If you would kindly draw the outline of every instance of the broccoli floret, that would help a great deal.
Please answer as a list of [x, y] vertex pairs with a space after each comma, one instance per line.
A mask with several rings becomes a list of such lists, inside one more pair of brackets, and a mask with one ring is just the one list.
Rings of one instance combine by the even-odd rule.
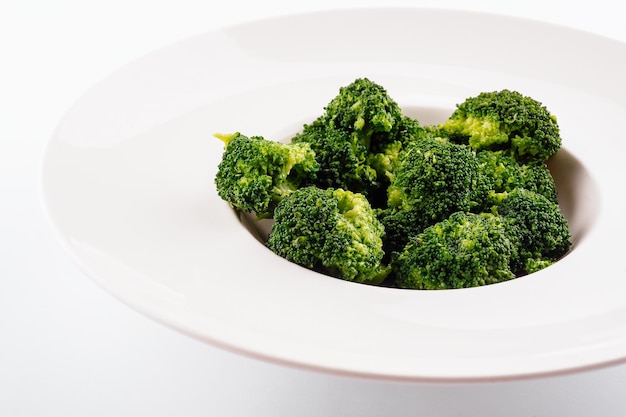
[[340, 89], [338, 95], [327, 104], [322, 115], [309, 124], [305, 124], [302, 131], [291, 139], [295, 143], [308, 143], [316, 154], [320, 169], [316, 185], [323, 187], [342, 188], [368, 195], [386, 186], [380, 184], [385, 182], [384, 173], [379, 177], [376, 167], [370, 166], [372, 154], [388, 152], [387, 146], [396, 141], [402, 141], [416, 129], [419, 123], [404, 116], [400, 108], [383, 87], [363, 77]]
[[477, 199], [482, 197], [476, 194], [483, 194], [481, 175], [475, 155], [467, 146], [453, 143], [443, 138], [433, 138], [428, 137], [408, 143], [401, 155], [395, 173], [395, 178], [393, 182], [388, 188], [388, 208], [398, 210], [416, 210], [426, 223], [433, 224], [445, 218], [456, 211], [468, 211], [478, 204]]
[[401, 141], [397, 140], [386, 145], [377, 153], [369, 155], [367, 163], [370, 167], [376, 171], [377, 177], [382, 181], [383, 177], [389, 183], [393, 182], [395, 178], [395, 172], [397, 168], [404, 145]]
[[292, 138], [292, 144], [307, 144], [314, 151], [317, 163], [320, 167], [314, 184], [322, 188], [330, 187], [347, 189], [366, 194], [371, 190], [377, 188], [377, 172], [367, 164], [368, 150], [347, 131], [328, 127], [316, 121], [309, 125], [305, 125], [303, 131]]
[[308, 144], [288, 144], [267, 140], [260, 136], [248, 137], [238, 133], [227, 135], [215, 135], [225, 143], [225, 149], [215, 179], [218, 195], [234, 207], [249, 212], [254, 212], [260, 217], [270, 217], [275, 207], [284, 197], [300, 187], [307, 184], [315, 179], [319, 166], [315, 158], [315, 154]]
[[402, 116], [398, 123], [394, 138], [395, 140], [399, 141], [405, 145], [408, 143], [420, 138], [429, 137], [434, 137], [438, 136], [435, 127], [421, 124], [418, 120], [408, 116]]
[[388, 195], [387, 208], [379, 211], [379, 217], [385, 228], [384, 246], [387, 256], [392, 256], [394, 252], [401, 251], [411, 238], [424, 231], [425, 228], [445, 219], [454, 212], [476, 210], [486, 205], [487, 197], [492, 185], [482, 174], [474, 154], [468, 146], [453, 143], [444, 138], [435, 137], [430, 134], [422, 134], [403, 148], [394, 167], [391, 184], [387, 189]]
[[516, 247], [509, 237], [503, 219], [497, 215], [456, 212], [446, 219], [427, 228], [420, 234], [412, 238], [401, 253], [397, 255], [393, 262], [397, 287], [416, 289], [448, 289], [472, 287], [490, 284], [513, 279], [515, 276], [510, 268], [511, 259], [515, 256]]
[[395, 172], [398, 166], [403, 150], [411, 143], [417, 140], [434, 137], [428, 126], [423, 126], [415, 119], [403, 115], [394, 139], [379, 145], [375, 151], [371, 151], [367, 163], [377, 172], [377, 178], [382, 182], [384, 187], [388, 187], [395, 179]]
[[527, 258], [523, 265], [523, 273], [530, 274], [541, 270], [555, 263], [557, 261], [552, 259], [546, 258]]
[[295, 191], [281, 201], [276, 208], [274, 215], [275, 221], [266, 244], [273, 252], [296, 264], [345, 280], [370, 284], [380, 284], [389, 272], [389, 268], [381, 263], [383, 257], [382, 238], [384, 231], [368, 201], [363, 195], [342, 189], [323, 189], [313, 186], [308, 186]]
[[325, 108], [325, 112], [321, 117], [325, 125], [350, 132], [354, 136], [356, 141], [362, 144], [366, 149], [375, 148], [378, 144], [372, 142], [373, 136], [379, 142], [386, 143], [395, 136], [403, 116], [402, 112], [399, 106], [388, 94], [384, 87], [366, 78], [358, 78], [349, 85], [340, 88], [338, 95], [329, 102]]
[[501, 150], [499, 151], [481, 151], [476, 155], [481, 172], [486, 176], [490, 190], [488, 197], [488, 204], [499, 204], [502, 199], [506, 198], [506, 194], [518, 188], [523, 188], [543, 195], [553, 202], [557, 202], [557, 192], [554, 180], [545, 162], [537, 161], [532, 161], [525, 163], [518, 161], [510, 150]]
[[388, 210], [380, 210], [379, 218], [385, 229], [385, 234], [383, 238], [383, 246], [385, 253], [385, 260], [387, 261], [393, 257], [396, 252], [402, 251], [411, 238], [424, 231], [425, 228], [433, 223], [427, 219], [418, 210]]
[[523, 160], [535, 160], [544, 161], [557, 152], [561, 145], [560, 133], [556, 118], [539, 102], [518, 92], [504, 89], [499, 91], [483, 92], [476, 96], [468, 98], [457, 107], [448, 120], [439, 127], [454, 140], [468, 144], [475, 150], [490, 150], [511, 149], [517, 157]]
[[558, 204], [537, 193], [520, 188], [510, 192], [497, 208], [497, 213], [507, 221], [510, 235], [514, 236], [513, 240], [517, 246], [518, 258], [513, 269], [519, 270], [519, 274], [534, 272], [554, 262], [567, 253], [571, 246], [569, 227], [566, 219], [560, 210]]
[[558, 205], [558, 193], [554, 179], [546, 163], [537, 161], [521, 165], [521, 176], [523, 180], [524, 185], [519, 188], [524, 188], [542, 195], [552, 202]]

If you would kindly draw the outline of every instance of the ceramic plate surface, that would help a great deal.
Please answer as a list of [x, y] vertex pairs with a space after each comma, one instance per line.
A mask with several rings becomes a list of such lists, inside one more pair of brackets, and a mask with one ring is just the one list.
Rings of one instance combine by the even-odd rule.
[[[41, 188], [47, 214], [63, 245], [80, 267], [106, 290], [139, 311], [182, 332], [221, 347], [279, 363], [345, 375], [420, 381], [466, 381], [516, 378], [563, 373], [621, 362], [626, 358], [626, 265], [623, 260], [625, 228], [624, 163], [625, 141], [619, 125], [626, 119], [626, 45], [590, 34], [531, 21], [473, 13], [411, 9], [361, 9], [282, 17], [227, 28], [174, 44], [131, 63], [94, 86], [67, 112], [46, 149], [41, 174]], [[541, 101], [559, 119], [564, 147], [551, 162], [564, 211], [570, 222], [575, 246], [571, 253], [554, 265], [532, 275], [496, 285], [461, 290], [421, 291], [374, 287], [347, 282], [311, 272], [275, 256], [247, 230], [226, 203], [218, 198], [213, 181], [224, 146], [212, 134], [237, 131], [283, 141], [320, 114], [339, 89], [358, 77], [367, 77], [383, 86], [405, 111], [427, 125], [445, 120], [459, 102], [482, 91], [512, 88]]]

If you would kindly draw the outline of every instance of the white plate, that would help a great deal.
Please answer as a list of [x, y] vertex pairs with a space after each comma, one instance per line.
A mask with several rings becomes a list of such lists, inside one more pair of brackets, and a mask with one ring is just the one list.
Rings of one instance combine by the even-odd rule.
[[[626, 268], [622, 260], [625, 231], [623, 186], [625, 141], [621, 123], [626, 117], [626, 45], [600, 37], [536, 22], [479, 14], [432, 10], [383, 10], [363, 9], [275, 18], [208, 33], [157, 51], [112, 74], [84, 95], [62, 120], [45, 153], [41, 175], [42, 191], [47, 213], [64, 246], [83, 270], [110, 293], [152, 318], [202, 340], [252, 356], [311, 369], [364, 377], [424, 381], [492, 380], [562, 373], [621, 362], [626, 358]], [[248, 232], [215, 191], [213, 180], [223, 147], [212, 133], [238, 131], [282, 141], [322, 112], [322, 108], [344, 84], [363, 76], [382, 84], [406, 112], [429, 124], [444, 120], [458, 102], [479, 92], [504, 88], [515, 89], [541, 101], [559, 118], [564, 146], [553, 164], [566, 214], [571, 223], [575, 246], [568, 256], [546, 270], [508, 282], [479, 288], [443, 291], [416, 291], [366, 286], [319, 275], [276, 257]]]

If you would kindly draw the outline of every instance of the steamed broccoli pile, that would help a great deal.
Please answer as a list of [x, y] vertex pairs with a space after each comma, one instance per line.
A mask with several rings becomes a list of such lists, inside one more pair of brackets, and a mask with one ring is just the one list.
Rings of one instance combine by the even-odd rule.
[[540, 270], [552, 264], [569, 251], [571, 245], [568, 224], [558, 205], [556, 187], [546, 161], [560, 149], [561, 140], [556, 118], [539, 102], [515, 91], [505, 90], [481, 93], [462, 102], [443, 124], [428, 126], [406, 115], [382, 86], [364, 77], [340, 89], [318, 118], [307, 124], [285, 144], [255, 136], [220, 135], [226, 146], [215, 180], [218, 194], [234, 208], [275, 220], [266, 245], [270, 250], [289, 261], [330, 276], [361, 283], [416, 289], [445, 289], [471, 287], [501, 282]]

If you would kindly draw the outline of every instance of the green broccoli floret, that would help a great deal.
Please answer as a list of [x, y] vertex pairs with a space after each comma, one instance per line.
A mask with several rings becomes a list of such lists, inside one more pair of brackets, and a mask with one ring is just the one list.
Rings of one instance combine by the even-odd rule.
[[525, 160], [535, 160], [544, 161], [557, 152], [561, 145], [560, 133], [556, 118], [539, 102], [518, 92], [504, 89], [499, 91], [483, 92], [476, 96], [468, 98], [459, 105], [447, 121], [439, 126], [452, 140], [468, 144], [475, 150], [490, 150], [511, 149], [518, 158]]
[[377, 174], [375, 170], [367, 164], [368, 152], [367, 148], [359, 142], [347, 131], [328, 127], [317, 121], [305, 126], [303, 131], [292, 138], [292, 144], [307, 144], [314, 151], [319, 167], [315, 184], [321, 188], [343, 188], [366, 194], [371, 190], [378, 187]]
[[525, 163], [518, 161], [510, 150], [502, 150], [498, 151], [482, 151], [477, 153], [476, 157], [481, 171], [489, 182], [488, 186], [490, 190], [487, 203], [492, 205], [500, 203], [502, 199], [506, 198], [506, 194], [518, 188], [523, 188], [543, 195], [553, 202], [557, 202], [557, 192], [554, 180], [545, 162], [539, 161], [532, 161]]
[[225, 149], [215, 179], [218, 195], [234, 207], [249, 212], [254, 212], [260, 217], [270, 217], [277, 203], [298, 188], [309, 183], [315, 179], [319, 166], [315, 158], [315, 154], [308, 144], [288, 144], [267, 140], [260, 136], [247, 137], [238, 133], [227, 135], [215, 135], [225, 143]]
[[274, 215], [275, 223], [268, 238], [267, 245], [272, 251], [290, 261], [310, 269], [349, 281], [371, 284], [380, 284], [389, 272], [389, 268], [381, 263], [383, 257], [382, 238], [384, 231], [368, 201], [363, 195], [342, 189], [323, 189], [313, 186], [308, 186], [295, 191], [281, 201], [276, 208]]
[[379, 217], [385, 228], [384, 247], [388, 258], [395, 252], [401, 251], [411, 238], [424, 231], [425, 228], [445, 219], [454, 212], [477, 210], [486, 205], [487, 197], [492, 185], [481, 172], [474, 154], [468, 146], [453, 143], [444, 138], [436, 137], [432, 132], [418, 136], [400, 151], [391, 176], [392, 181], [387, 190], [388, 197], [386, 209], [379, 210]]
[[388, 210], [380, 210], [379, 218], [385, 230], [385, 234], [383, 238], [383, 246], [385, 253], [385, 261], [387, 262], [393, 257], [396, 252], [402, 251], [411, 238], [424, 231], [424, 229], [433, 223], [425, 218], [422, 213], [416, 210]]
[[515, 277], [509, 266], [512, 258], [516, 255], [516, 246], [509, 237], [504, 220], [497, 215], [456, 212], [444, 220], [429, 227], [422, 233], [412, 238], [403, 250], [393, 260], [396, 284], [399, 288], [422, 289], [448, 289], [472, 287], [491, 284], [512, 279]]
[[483, 194], [481, 174], [475, 155], [469, 147], [451, 142], [443, 138], [433, 138], [427, 137], [409, 143], [401, 154], [395, 173], [395, 179], [388, 188], [388, 207], [393, 210], [416, 210], [426, 223], [433, 224], [445, 218], [456, 211], [468, 211], [478, 204], [477, 199], [483, 197], [477, 194]]
[[395, 179], [395, 172], [398, 167], [403, 150], [412, 142], [426, 138], [434, 137], [428, 126], [423, 126], [415, 119], [405, 116], [403, 116], [399, 123], [397, 131], [393, 140], [378, 144], [375, 150], [370, 151], [367, 162], [376, 172], [378, 178], [385, 188], [389, 186]]
[[292, 138], [292, 143], [308, 143], [316, 154], [320, 169], [316, 185], [323, 187], [344, 188], [367, 195], [381, 189], [381, 182], [385, 181], [384, 175], [380, 177], [375, 167], [370, 166], [370, 158], [372, 154], [389, 151], [383, 149], [394, 141], [402, 141], [420, 124], [404, 116], [397, 103], [393, 101], [384, 88], [366, 78], [361, 78], [340, 89], [338, 95], [328, 103], [323, 114], [311, 123], [304, 125], [303, 130]]
[[534, 272], [554, 262], [567, 253], [571, 246], [570, 235], [567, 221], [557, 204], [540, 194], [520, 188], [510, 192], [497, 208], [497, 213], [507, 221], [510, 236], [514, 236], [513, 240], [517, 246], [518, 258], [514, 264], [514, 268], [518, 274]]
[[394, 138], [403, 117], [403, 114], [399, 106], [388, 94], [384, 87], [366, 78], [358, 78], [349, 85], [340, 88], [338, 95], [329, 102], [325, 108], [325, 112], [321, 117], [325, 125], [350, 132], [354, 136], [356, 141], [362, 144], [366, 149], [375, 148], [378, 144], [371, 141], [388, 143], [390, 138]]
[[524, 185], [518, 188], [524, 188], [542, 195], [554, 203], [558, 205], [558, 194], [555, 181], [546, 163], [544, 162], [535, 161], [533, 162], [521, 165], [521, 175]]

